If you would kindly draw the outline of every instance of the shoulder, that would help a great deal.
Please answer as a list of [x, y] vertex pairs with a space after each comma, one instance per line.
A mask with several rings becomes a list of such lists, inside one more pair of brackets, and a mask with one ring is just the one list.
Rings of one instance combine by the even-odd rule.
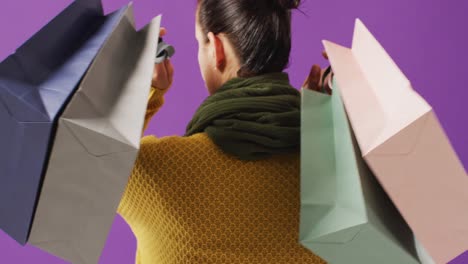
[[299, 153], [293, 153], [289, 154], [277, 155], [265, 160], [257, 161], [241, 161], [231, 156], [224, 153], [209, 137], [206, 133], [199, 133], [188, 137], [172, 136], [157, 138], [154, 136], [147, 136], [142, 138], [139, 154], [138, 162], [148, 164], [154, 164], [155, 161], [164, 162], [166, 166], [179, 166], [183, 164], [214, 163], [229, 163], [236, 166], [243, 165], [267, 166], [280, 167], [297, 167], [299, 164]]
[[178, 160], [185, 157], [197, 157], [209, 155], [221, 155], [221, 152], [208, 136], [206, 133], [200, 133], [188, 137], [176, 136], [169, 136], [158, 138], [152, 135], [144, 137], [141, 140], [139, 155], [139, 160], [147, 160], [156, 158], [160, 160]]
[[152, 135], [146, 136], [141, 139], [140, 150], [145, 152], [150, 151], [161, 151], [168, 152], [178, 151], [186, 149], [211, 148], [216, 148], [215, 144], [211, 140], [206, 133], [199, 133], [189, 137], [175, 136], [169, 136], [158, 138]]

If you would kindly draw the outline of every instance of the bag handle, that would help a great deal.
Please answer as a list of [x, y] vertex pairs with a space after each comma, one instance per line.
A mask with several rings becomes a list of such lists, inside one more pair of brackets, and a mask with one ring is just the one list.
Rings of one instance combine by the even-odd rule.
[[326, 70], [325, 70], [323, 75], [322, 78], [322, 83], [321, 92], [323, 93], [327, 93], [326, 89], [325, 88], [325, 80], [329, 74], [330, 74], [334, 75], [333, 74], [331, 66], [332, 65], [328, 66]]
[[162, 38], [160, 36], [158, 43], [155, 61], [156, 64], [158, 64], [162, 62], [166, 59], [172, 57], [175, 53], [175, 48], [172, 46], [164, 42]]

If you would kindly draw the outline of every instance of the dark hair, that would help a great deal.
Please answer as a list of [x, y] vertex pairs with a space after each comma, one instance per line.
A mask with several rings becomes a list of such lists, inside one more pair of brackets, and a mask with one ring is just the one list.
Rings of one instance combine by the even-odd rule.
[[209, 31], [215, 34], [224, 33], [233, 45], [241, 63], [241, 67], [238, 73], [238, 77], [246, 77], [268, 73], [283, 71], [288, 66], [291, 47], [291, 9], [297, 9], [300, 4], [300, 0], [198, 0], [198, 19], [205, 38]]

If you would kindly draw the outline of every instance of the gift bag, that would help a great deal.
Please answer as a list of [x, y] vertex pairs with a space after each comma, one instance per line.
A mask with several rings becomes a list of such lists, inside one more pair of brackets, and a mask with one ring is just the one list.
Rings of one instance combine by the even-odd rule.
[[391, 264], [400, 263], [404, 264], [419, 263], [416, 257], [416, 250], [414, 246], [414, 238], [410, 230], [373, 176], [361, 157], [348, 122], [344, 107], [341, 100], [339, 87], [333, 84], [333, 96], [304, 89], [302, 91], [301, 140], [301, 187], [300, 242], [307, 248], [327, 261], [332, 264]]
[[140, 145], [148, 96], [150, 91], [159, 34], [160, 17], [153, 19], [151, 23], [138, 32], [134, 29], [133, 6], [129, 5], [88, 71], [76, 92], [60, 117], [56, 135], [31, 231], [29, 243], [75, 264], [85, 264], [98, 263], [99, 258], [133, 167]]
[[118, 11], [107, 16], [103, 16], [99, 0], [76, 0], [0, 64], [0, 210], [0, 228], [19, 243], [25, 244], [29, 233], [44, 170], [49, 152], [49, 148], [52, 143], [58, 116], [69, 98], [76, 89], [79, 82], [116, 23], [120, 15]]
[[436, 263], [447, 263], [468, 249], [468, 178], [462, 164], [454, 151], [431, 106], [413, 90], [409, 81], [378, 42], [361, 22], [356, 20], [352, 50], [329, 42], [324, 42], [337, 82], [340, 86], [344, 103], [363, 156], [375, 175], [421, 243]]

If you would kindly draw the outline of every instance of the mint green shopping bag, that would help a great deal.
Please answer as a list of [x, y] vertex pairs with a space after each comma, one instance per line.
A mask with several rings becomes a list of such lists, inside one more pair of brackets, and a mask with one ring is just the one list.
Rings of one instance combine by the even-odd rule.
[[350, 128], [344, 107], [340, 97], [339, 88], [333, 82], [333, 96], [304, 89], [302, 91], [301, 161], [301, 204], [300, 227], [300, 242], [307, 248], [324, 259], [331, 264], [408, 264], [419, 263], [416, 251], [414, 237], [411, 231], [376, 180], [362, 159], [353, 134]]

